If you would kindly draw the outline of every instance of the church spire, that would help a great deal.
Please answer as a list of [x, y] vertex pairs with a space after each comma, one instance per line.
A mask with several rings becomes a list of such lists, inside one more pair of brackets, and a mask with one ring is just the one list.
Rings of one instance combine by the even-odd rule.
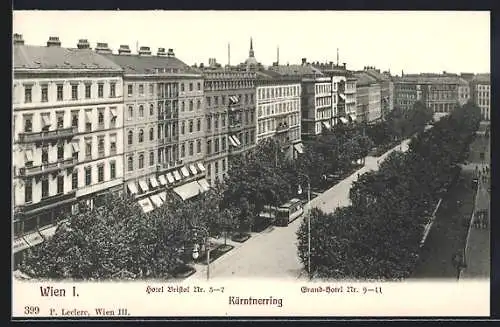
[[252, 36], [250, 39], [250, 44], [249, 57], [254, 57], [253, 43]]

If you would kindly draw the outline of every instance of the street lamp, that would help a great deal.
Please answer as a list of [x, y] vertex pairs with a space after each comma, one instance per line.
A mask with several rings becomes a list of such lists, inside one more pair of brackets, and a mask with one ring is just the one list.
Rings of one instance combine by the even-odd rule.
[[[311, 200], [310, 193], [310, 179], [308, 175], [302, 173], [298, 173], [302, 176], [305, 176], [307, 180], [308, 203], [309, 207], [307, 215], [308, 223], [308, 273], [309, 279], [312, 279], [311, 270], [311, 227], [310, 204]], [[299, 187], [298, 192], [300, 194], [302, 193], [302, 189], [299, 183]]]

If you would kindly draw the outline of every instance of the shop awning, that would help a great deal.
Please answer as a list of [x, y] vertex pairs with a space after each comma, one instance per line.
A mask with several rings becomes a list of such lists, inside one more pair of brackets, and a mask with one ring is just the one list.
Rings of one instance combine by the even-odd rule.
[[348, 122], [348, 120], [344, 117], [340, 117], [340, 121], [345, 124], [349, 123]]
[[166, 177], [169, 183], [172, 184], [175, 182], [174, 178], [171, 172], [170, 172], [166, 174]]
[[166, 193], [164, 190], [162, 193], [161, 191], [158, 195], [163, 202], [167, 201], [166, 200]]
[[43, 127], [49, 127], [51, 125], [50, 118], [48, 115], [42, 115], [42, 123]]
[[235, 141], [232, 136], [228, 136], [230, 143], [235, 147], [239, 146], [238, 145]]
[[294, 144], [294, 148], [298, 153], [302, 154], [304, 153], [303, 148], [303, 144], [301, 143], [296, 143], [298, 144]]
[[144, 213], [147, 213], [153, 210], [154, 208], [149, 198], [145, 198], [140, 200], [139, 199], [138, 203], [141, 207]]
[[345, 95], [341, 93], [339, 93], [339, 97], [343, 100], [345, 101], [346, 99]]
[[200, 189], [204, 192], [208, 191], [210, 188], [210, 186], [208, 182], [204, 177], [203, 179], [201, 179], [197, 181], [200, 186]]
[[111, 108], [110, 110], [110, 114], [111, 112], [112, 117], [117, 117], [117, 110], [115, 108]]
[[190, 164], [189, 167], [190, 170], [193, 175], [199, 174], [198, 173], [198, 172], [194, 164]]
[[188, 169], [184, 166], [185, 167], [181, 167], [181, 171], [183, 176], [185, 177], [189, 177], [189, 173]]
[[204, 172], [205, 171], [205, 167], [204, 167], [203, 163], [199, 162], [198, 161], [197, 166], [201, 172]]
[[235, 135], [233, 136], [232, 136], [234, 140], [238, 146], [242, 144], [241, 143], [237, 136]]
[[74, 152], [79, 152], [79, 143], [77, 142], [72, 142], [73, 153]]
[[166, 179], [164, 175], [160, 175], [158, 178], [161, 185], [166, 186], [168, 184]]
[[159, 208], [160, 207], [162, 206], [163, 202], [163, 200], [158, 196], [160, 195], [152, 195], [150, 198], [150, 199], [155, 206]]
[[202, 187], [195, 181], [189, 183], [187, 183], [173, 189], [174, 192], [179, 195], [182, 199], [182, 200], [186, 200], [191, 198], [199, 194], [203, 190], [199, 189]]
[[155, 176], [151, 176], [150, 179], [150, 183], [153, 188], [155, 188], [159, 187], [159, 185], [157, 180]]
[[24, 250], [28, 248], [29, 248], [29, 244], [25, 241], [23, 237], [19, 237], [19, 238], [14, 239], [12, 248], [14, 253], [16, 253]]
[[149, 190], [149, 188], [145, 180], [139, 180], [139, 185], [143, 192], [148, 192]]
[[182, 178], [178, 170], [174, 170], [173, 173], [173, 175], [175, 179], [176, 180], [178, 181], [182, 179]]
[[139, 193], [136, 185], [135, 182], [129, 182], [127, 185], [127, 187], [132, 195]]
[[33, 247], [43, 242], [44, 242], [44, 240], [42, 236], [39, 232], [33, 232], [24, 236], [25, 241], [32, 247]]
[[331, 126], [329, 122], [323, 121], [322, 123], [325, 128], [327, 129], [331, 129]]
[[237, 104], [239, 101], [238, 97], [236, 96], [230, 96], [229, 99], [231, 104]]
[[51, 237], [54, 235], [56, 231], [58, 226], [56, 225], [48, 228], [45, 228], [40, 230], [40, 234], [46, 239], [52, 238]]
[[355, 114], [351, 114], [349, 115], [352, 121], [356, 121], [356, 115]]
[[31, 149], [27, 149], [25, 152], [25, 159], [28, 163], [29, 162], [33, 161], [33, 151]]

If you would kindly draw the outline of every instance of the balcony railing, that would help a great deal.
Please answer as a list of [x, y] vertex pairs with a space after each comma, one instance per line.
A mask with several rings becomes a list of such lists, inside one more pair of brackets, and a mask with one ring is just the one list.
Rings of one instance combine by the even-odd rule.
[[19, 168], [19, 176], [26, 177], [31, 177], [36, 175], [49, 173], [73, 167], [77, 164], [78, 160], [77, 158], [67, 158], [69, 159], [62, 160], [52, 163], [44, 163], [41, 165], [36, 166]]
[[72, 199], [76, 199], [75, 195], [76, 193], [77, 192], [73, 191], [72, 192], [64, 194], [59, 194], [42, 198], [40, 202], [34, 203], [29, 203], [22, 205], [16, 206], [15, 210], [20, 213], [24, 213], [30, 211], [46, 206], [60, 202]]
[[53, 131], [27, 132], [23, 133], [19, 133], [19, 142], [23, 143], [40, 142], [58, 139], [63, 138], [71, 138], [77, 133], [78, 129], [77, 127], [71, 127], [67, 128], [58, 129]]

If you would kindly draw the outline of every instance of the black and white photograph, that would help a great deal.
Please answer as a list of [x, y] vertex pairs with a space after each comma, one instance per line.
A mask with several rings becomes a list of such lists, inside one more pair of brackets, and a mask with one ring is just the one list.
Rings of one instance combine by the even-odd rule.
[[[251, 314], [293, 301], [269, 290], [261, 299], [224, 285], [234, 280], [251, 290], [261, 280], [272, 284], [291, 283], [306, 301], [320, 301], [326, 293], [356, 293], [375, 302], [386, 294], [385, 283], [405, 284], [428, 282], [451, 283], [452, 287], [490, 280], [490, 12], [478, 11], [155, 11], [14, 11], [12, 35], [12, 272], [14, 283], [32, 286], [34, 297], [78, 297], [75, 284], [138, 282], [142, 293], [116, 293], [116, 300], [157, 296], [149, 293], [203, 293], [207, 300], [231, 306], [255, 306]], [[27, 307], [21, 302], [18, 315], [59, 317], [70, 311], [56, 307]], [[129, 315], [132, 309], [80, 308], [75, 305], [74, 316]]]

